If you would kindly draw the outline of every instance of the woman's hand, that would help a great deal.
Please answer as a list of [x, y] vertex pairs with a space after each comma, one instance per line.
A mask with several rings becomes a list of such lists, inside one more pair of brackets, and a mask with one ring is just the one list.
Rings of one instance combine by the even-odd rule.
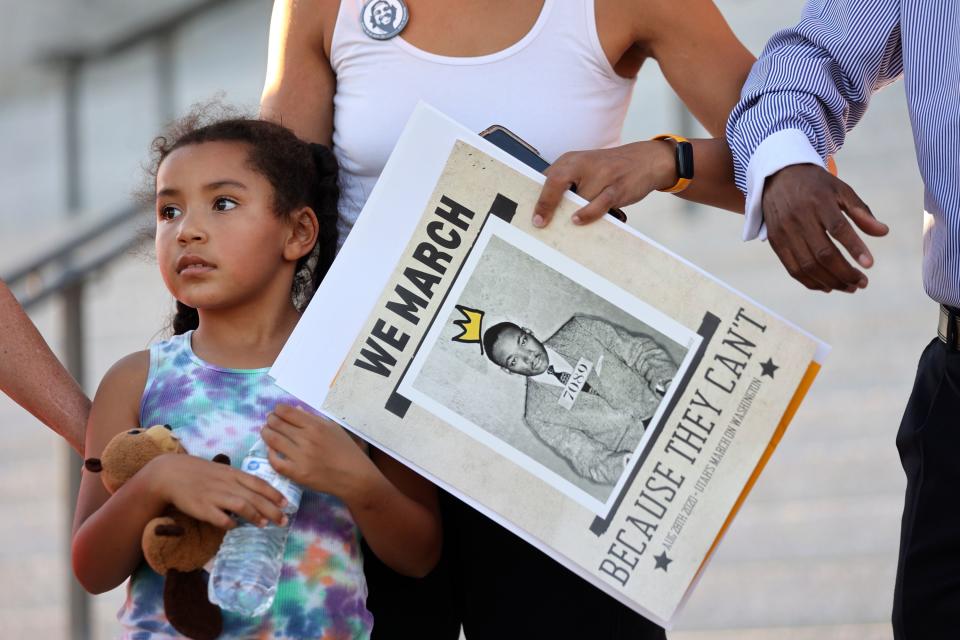
[[[591, 202], [573, 214], [574, 224], [585, 224], [598, 219], [610, 208], [627, 206], [641, 200], [655, 190], [671, 187], [677, 181], [675, 147], [668, 141], [659, 140], [633, 143], [609, 149], [566, 153], [545, 171], [547, 179], [534, 209], [533, 225], [543, 227], [549, 223], [566, 190], [576, 184], [578, 194]], [[731, 153], [724, 139], [691, 139], [696, 167], [694, 179], [685, 190], [675, 195], [684, 199], [743, 213], [744, 196], [734, 185]]]
[[276, 471], [303, 486], [316, 491], [335, 495], [349, 504], [362, 497], [373, 478], [380, 474], [359, 444], [337, 424], [327, 419], [288, 405], [278, 405], [268, 417], [260, 435], [270, 449], [269, 461]]
[[285, 517], [280, 508], [285, 500], [282, 494], [262, 479], [229, 466], [188, 455], [167, 454], [155, 458], [139, 472], [148, 474], [148, 490], [186, 514], [224, 529], [232, 528], [237, 525], [232, 515], [238, 516], [258, 526], [266, 526], [270, 520], [280, 526]]
[[646, 141], [633, 143], [610, 149], [565, 153], [544, 172], [547, 178], [534, 210], [533, 225], [543, 227], [549, 223], [565, 192], [572, 186], [576, 186], [577, 194], [590, 202], [574, 214], [571, 220], [576, 224], [586, 224], [601, 218], [609, 209], [640, 201], [654, 190], [671, 187], [676, 181], [676, 168], [672, 143], [665, 141]]

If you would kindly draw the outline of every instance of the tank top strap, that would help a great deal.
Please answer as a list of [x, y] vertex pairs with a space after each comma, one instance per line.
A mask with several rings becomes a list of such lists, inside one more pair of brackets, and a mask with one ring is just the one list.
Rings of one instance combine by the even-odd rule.
[[185, 370], [194, 365], [190, 356], [190, 331], [185, 334], [175, 335], [168, 340], [152, 343], [149, 348], [149, 363], [148, 374], [141, 399], [139, 414], [140, 426], [145, 428], [151, 426], [153, 418], [147, 400], [154, 394], [163, 383], [162, 379], [164, 370], [175, 366], [183, 375], [188, 375], [192, 372]]
[[340, 0], [335, 24], [331, 42], [331, 68], [337, 73], [344, 60], [376, 42], [366, 36], [361, 27], [360, 22], [364, 0]]
[[595, 0], [544, 0], [553, 4], [549, 19], [540, 36], [545, 42], [558, 43], [557, 46], [574, 46], [579, 54], [590, 60], [607, 76], [617, 84], [632, 84], [632, 79], [623, 78], [616, 73], [609, 61], [602, 47], [597, 26]]

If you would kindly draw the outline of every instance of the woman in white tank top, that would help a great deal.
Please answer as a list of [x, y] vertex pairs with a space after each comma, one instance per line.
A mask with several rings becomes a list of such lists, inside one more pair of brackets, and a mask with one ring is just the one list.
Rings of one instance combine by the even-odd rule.
[[[332, 146], [341, 166], [342, 191], [340, 229], [342, 243], [377, 179], [411, 111], [422, 99], [476, 131], [498, 123], [523, 136], [550, 162], [566, 151], [617, 146], [637, 72], [647, 58], [655, 59], [671, 86], [712, 135], [720, 136], [754, 58], [736, 39], [711, 0], [685, 0], [682, 15], [676, 13], [676, 0], [405, 0], [410, 20], [400, 35], [384, 40], [369, 38], [361, 24], [364, 0], [275, 0], [266, 83], [261, 104], [263, 117], [281, 122], [306, 139]], [[382, 566], [368, 550], [366, 560], [375, 640], [412, 638], [456, 640], [461, 622], [468, 640], [523, 638], [664, 638], [662, 631], [457, 500], [444, 495], [444, 558], [427, 580], [407, 579]], [[695, 140], [698, 180], [686, 196], [740, 208], [743, 200], [733, 186], [727, 145]], [[650, 142], [649, 179], [652, 187], [674, 183], [672, 149], [663, 142]]]

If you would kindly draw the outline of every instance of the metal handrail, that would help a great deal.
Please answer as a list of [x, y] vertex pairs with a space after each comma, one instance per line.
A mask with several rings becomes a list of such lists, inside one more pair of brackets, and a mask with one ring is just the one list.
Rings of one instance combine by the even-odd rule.
[[74, 251], [78, 246], [87, 242], [131, 219], [138, 213], [139, 209], [131, 207], [107, 216], [96, 224], [72, 237], [65, 239], [37, 256], [23, 266], [18, 268], [3, 276], [4, 281], [10, 284], [21, 279], [55, 261], [61, 260]]
[[[28, 309], [55, 295], [59, 295], [63, 302], [65, 350], [65, 365], [80, 385], [84, 386], [85, 353], [84, 334], [84, 291], [87, 281], [119, 259], [129, 254], [131, 249], [149, 237], [135, 221], [143, 215], [141, 207], [130, 207], [106, 217], [53, 246], [25, 264], [13, 269], [3, 278], [24, 308]], [[68, 570], [66, 576], [69, 601], [69, 637], [75, 640], [90, 640], [92, 636], [90, 598]], [[66, 522], [71, 521], [80, 482], [80, 458], [70, 454], [67, 464], [67, 485]], [[32, 283], [39, 278], [43, 285], [36, 291], [30, 291]], [[104, 246], [103, 239], [110, 236], [113, 240]]]
[[68, 44], [49, 49], [39, 56], [39, 61], [54, 64], [70, 63], [77, 60], [88, 61], [115, 58], [153, 38], [166, 36], [198, 18], [202, 17], [212, 10], [237, 0], [196, 0], [192, 3], [161, 17], [156, 17], [146, 23], [123, 32], [105, 42]]
[[[106, 216], [88, 228], [58, 243], [27, 263], [13, 269], [0, 277], [14, 293], [24, 309], [28, 309], [56, 294], [62, 293], [72, 287], [83, 283], [149, 237], [145, 231], [135, 224], [136, 219], [144, 215], [140, 207], [130, 207], [116, 213]], [[86, 256], [106, 235], [118, 236], [111, 244]], [[40, 289], [31, 291], [31, 281], [38, 278], [44, 282]], [[50, 268], [59, 269], [53, 276], [43, 276]]]
[[[65, 366], [84, 388], [85, 353], [83, 311], [85, 284], [97, 273], [107, 268], [148, 236], [133, 224], [140, 210], [134, 206], [104, 217], [92, 226], [57, 244], [27, 263], [10, 270], [3, 278], [26, 310], [55, 295], [59, 295], [63, 302], [65, 357]], [[151, 40], [157, 43], [156, 78], [160, 97], [160, 124], [167, 122], [175, 117], [172, 37], [180, 28], [216, 8], [226, 5], [236, 0], [194, 0], [162, 18], [156, 18], [104, 42], [75, 42], [40, 55], [38, 62], [62, 69], [64, 74], [66, 205], [67, 211], [77, 211], [82, 205], [80, 178], [80, 73], [90, 62], [117, 58]], [[68, 570], [65, 576], [69, 603], [68, 636], [74, 640], [90, 640], [92, 631], [89, 597]], [[67, 475], [66, 522], [70, 522], [79, 485], [80, 471], [78, 456], [69, 456]], [[113, 242], [104, 241], [109, 234]]]

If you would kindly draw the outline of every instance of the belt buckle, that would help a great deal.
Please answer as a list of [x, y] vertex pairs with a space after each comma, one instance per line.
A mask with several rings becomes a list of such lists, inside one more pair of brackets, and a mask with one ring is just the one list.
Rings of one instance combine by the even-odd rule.
[[950, 350], [960, 350], [960, 329], [957, 328], [960, 323], [960, 310], [941, 304], [940, 307], [942, 332], [937, 332]]

